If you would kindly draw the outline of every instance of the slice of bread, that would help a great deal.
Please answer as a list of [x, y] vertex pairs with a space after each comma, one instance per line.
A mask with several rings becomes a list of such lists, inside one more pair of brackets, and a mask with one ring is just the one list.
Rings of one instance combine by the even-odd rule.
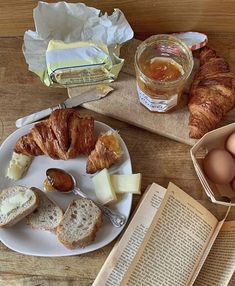
[[65, 213], [62, 221], [57, 229], [57, 234], [59, 241], [63, 243], [67, 248], [73, 249], [77, 247], [81, 247], [82, 248], [90, 244], [95, 238], [97, 232], [101, 226], [103, 220], [101, 211], [92, 201], [88, 199], [81, 198], [72, 200]]
[[39, 205], [39, 199], [36, 193], [32, 190], [26, 187], [22, 186], [15, 186], [2, 190], [0, 193], [0, 227], [9, 227], [15, 224], [34, 211]]
[[44, 192], [39, 189], [35, 188], [30, 188], [38, 195], [40, 202], [40, 206], [32, 213], [28, 216], [27, 217], [27, 221], [30, 226], [35, 229], [37, 229], [55, 231], [57, 227], [61, 221], [63, 217], [63, 212], [61, 208], [54, 202], [50, 199], [48, 197]]

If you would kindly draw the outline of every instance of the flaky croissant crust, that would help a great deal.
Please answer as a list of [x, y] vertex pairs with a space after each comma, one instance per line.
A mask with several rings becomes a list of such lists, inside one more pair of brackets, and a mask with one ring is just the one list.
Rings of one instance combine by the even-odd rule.
[[28, 134], [23, 136], [16, 142], [15, 149], [16, 152], [35, 156], [44, 154], [54, 159], [60, 159], [67, 160], [75, 157], [79, 155], [89, 155], [92, 150], [93, 150], [95, 142], [94, 135], [94, 118], [81, 118], [77, 109], [71, 108], [66, 109], [59, 109], [54, 111], [47, 120], [44, 120], [36, 124]]
[[86, 168], [87, 173], [93, 174], [99, 170], [110, 167], [115, 163], [121, 158], [123, 153], [120, 146], [119, 138], [116, 132], [109, 131], [104, 134], [100, 135], [96, 143], [95, 148], [91, 153], [88, 158]]
[[235, 106], [235, 80], [234, 76], [230, 71], [228, 63], [222, 58], [217, 56], [215, 51], [205, 46], [200, 53], [200, 67], [191, 86], [189, 98], [189, 105], [190, 116], [189, 120], [190, 138], [200, 138], [209, 131], [214, 129], [225, 114]]

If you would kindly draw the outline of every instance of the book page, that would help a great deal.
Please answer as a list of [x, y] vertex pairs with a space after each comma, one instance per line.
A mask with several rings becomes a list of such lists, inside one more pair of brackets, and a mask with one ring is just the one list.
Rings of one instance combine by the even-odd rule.
[[138, 208], [125, 232], [119, 242], [115, 245], [107, 259], [92, 286], [99, 286], [103, 285], [110, 286], [116, 286], [120, 284], [126, 272], [137, 252], [144, 238], [147, 231], [150, 226], [155, 215], [166, 193], [166, 189], [156, 184], [152, 184], [150, 188], [146, 192], [143, 197], [140, 203]]
[[225, 222], [220, 231], [216, 239], [206, 260], [197, 278], [195, 281], [194, 286], [227, 286], [229, 283], [235, 270], [235, 221], [230, 222]]
[[234, 286], [235, 284], [235, 272], [234, 272], [232, 277], [228, 285], [229, 286]]
[[227, 207], [227, 211], [228, 212], [224, 213], [223, 218], [221, 221], [219, 221], [209, 242], [207, 245], [207, 246], [204, 251], [200, 261], [197, 266], [194, 272], [190, 282], [190, 285], [195, 285], [193, 284], [197, 277], [200, 272], [201, 269], [215, 241], [226, 219], [231, 208], [230, 206], [228, 209]]
[[150, 285], [179, 286], [183, 286], [190, 285], [190, 280], [213, 233], [218, 221], [210, 212], [191, 197], [173, 184], [170, 183], [165, 197], [157, 213], [142, 245], [133, 262], [121, 283], [122, 286], [146, 286]]

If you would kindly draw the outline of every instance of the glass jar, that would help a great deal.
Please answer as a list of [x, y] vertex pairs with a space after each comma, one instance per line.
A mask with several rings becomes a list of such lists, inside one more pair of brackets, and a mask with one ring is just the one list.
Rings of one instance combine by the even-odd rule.
[[170, 35], [160, 34], [151, 37], [147, 39], [138, 46], [135, 56], [135, 64], [137, 84], [137, 89], [140, 102], [151, 111], [163, 113], [168, 112], [178, 104], [185, 84], [193, 68], [193, 60], [192, 53], [185, 43], [175, 37]]

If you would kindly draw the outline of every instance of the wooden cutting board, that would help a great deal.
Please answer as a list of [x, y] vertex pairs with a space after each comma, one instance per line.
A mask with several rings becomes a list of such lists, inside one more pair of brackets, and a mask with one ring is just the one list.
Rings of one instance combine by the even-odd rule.
[[[184, 94], [181, 105], [177, 109], [170, 113], [166, 114], [162, 114], [151, 112], [142, 105], [139, 102], [136, 89], [136, 85], [134, 65], [134, 56], [136, 48], [140, 43], [141, 41], [134, 39], [122, 47], [122, 52], [121, 56], [126, 60], [122, 70], [119, 75], [118, 79], [109, 85], [115, 89], [111, 94], [100, 100], [95, 102], [91, 102], [83, 104], [83, 107], [94, 111], [120, 120], [172, 139], [181, 142], [192, 145], [196, 142], [196, 140], [190, 139], [188, 135], [188, 122], [189, 114], [187, 106], [187, 93]], [[91, 88], [89, 87], [75, 87], [67, 89], [70, 97], [78, 95]], [[235, 112], [234, 110], [227, 114], [223, 121], [220, 125], [222, 126], [234, 121], [235, 117]], [[190, 84], [190, 79], [185, 89], [186, 93]], [[198, 63], [196, 63], [193, 74], [198, 67]], [[233, 59], [234, 65], [235, 67], [235, 59]]]

